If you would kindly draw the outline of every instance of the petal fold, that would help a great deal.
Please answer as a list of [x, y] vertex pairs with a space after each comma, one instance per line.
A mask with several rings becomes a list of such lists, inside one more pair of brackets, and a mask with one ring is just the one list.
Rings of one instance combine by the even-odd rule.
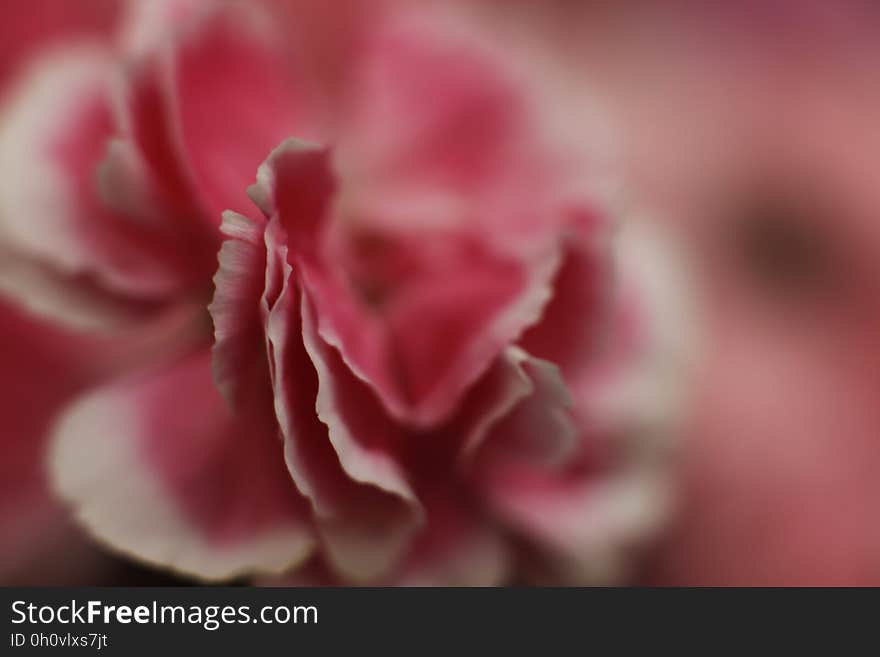
[[[382, 433], [383, 424], [347, 426], [340, 410], [334, 407], [338, 382], [328, 381], [326, 368], [319, 374], [304, 344], [303, 330], [312, 330], [311, 340], [315, 339], [314, 328], [306, 329], [302, 298], [288, 264], [283, 289], [269, 312], [267, 332], [274, 368], [275, 408], [285, 439], [285, 457], [293, 479], [300, 491], [312, 502], [318, 530], [331, 566], [346, 578], [361, 582], [375, 581], [388, 573], [405, 550], [423, 521], [421, 509], [394, 463], [385, 453], [387, 436]], [[361, 395], [370, 393], [349, 373], [354, 382], [347, 390], [357, 396], [346, 401], [347, 409], [365, 402]], [[373, 440], [372, 445], [358, 443], [360, 439]], [[353, 436], [355, 430], [369, 434]]]

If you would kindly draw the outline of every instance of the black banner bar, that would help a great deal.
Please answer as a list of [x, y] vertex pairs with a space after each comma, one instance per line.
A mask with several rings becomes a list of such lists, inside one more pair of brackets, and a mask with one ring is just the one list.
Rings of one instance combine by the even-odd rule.
[[50, 651], [55, 654], [208, 654], [266, 654], [277, 649], [283, 654], [330, 655], [353, 650], [367, 654], [474, 653], [478, 646], [491, 646], [491, 656], [503, 650], [535, 652], [539, 655], [573, 652], [608, 654], [607, 645], [615, 648], [676, 647], [688, 642], [709, 650], [771, 635], [803, 640], [835, 620], [841, 622], [838, 635], [849, 639], [874, 630], [878, 591], [796, 590], [524, 589], [149, 588], [1, 588], [5, 633], [0, 654], [11, 655]]

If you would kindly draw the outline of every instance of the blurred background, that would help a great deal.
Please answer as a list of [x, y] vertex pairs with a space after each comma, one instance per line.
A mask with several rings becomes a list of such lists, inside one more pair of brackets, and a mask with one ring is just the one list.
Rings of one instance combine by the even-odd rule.
[[[463, 0], [461, 9], [554, 64], [575, 103], [581, 94], [606, 110], [619, 152], [618, 173], [631, 199], [675, 242], [694, 291], [703, 327], [695, 392], [689, 405], [678, 472], [680, 499], [672, 524], [650, 554], [637, 583], [656, 585], [880, 585], [880, 39], [880, 5], [874, 2], [759, 1], [704, 3], [645, 3]], [[62, 329], [0, 298], [0, 579], [3, 584], [129, 584], [174, 582], [173, 578], [114, 559], [81, 535], [52, 497], [45, 482], [44, 453], [49, 427], [66, 401], [118, 367], [128, 348], [115, 340]], [[6, 0], [0, 11], [0, 109], [16, 79], [39, 52], [83, 38], [110, 39], [124, 9], [122, 0]]]

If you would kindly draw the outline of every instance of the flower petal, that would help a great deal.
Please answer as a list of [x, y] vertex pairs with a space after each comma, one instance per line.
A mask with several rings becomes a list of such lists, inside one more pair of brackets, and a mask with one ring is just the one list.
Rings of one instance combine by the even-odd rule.
[[610, 291], [614, 288], [612, 259], [605, 228], [580, 225], [569, 234], [563, 245], [562, 263], [552, 283], [553, 297], [545, 308], [540, 321], [525, 332], [518, 344], [529, 354], [559, 366], [568, 385], [574, 387], [585, 377], [601, 352], [604, 342], [612, 338], [606, 334], [612, 302]]
[[220, 249], [218, 270], [214, 278], [215, 294], [209, 309], [214, 325], [213, 367], [214, 379], [219, 390], [233, 407], [237, 406], [242, 387], [254, 379], [250, 373], [253, 368], [266, 369], [265, 343], [260, 306], [260, 301], [265, 285], [267, 256], [264, 235], [265, 221], [256, 221], [230, 211], [224, 213], [221, 230], [227, 237]]
[[425, 427], [436, 426], [449, 417], [468, 386], [484, 373], [501, 350], [537, 319], [551, 293], [549, 285], [557, 266], [555, 242], [525, 260], [498, 251], [490, 241], [466, 232], [435, 231], [418, 223], [392, 233], [362, 229], [357, 222], [332, 214], [336, 183], [326, 151], [291, 139], [275, 150], [262, 168], [251, 195], [265, 213], [276, 215], [288, 234], [291, 260], [297, 263], [304, 287], [314, 302], [321, 338], [338, 349], [349, 368], [376, 391], [387, 410], [400, 421]]
[[512, 553], [499, 529], [475, 512], [471, 501], [465, 497], [457, 497], [455, 490], [447, 486], [438, 485], [421, 491], [427, 514], [426, 528], [418, 537], [390, 583], [402, 586], [500, 586], [510, 578], [513, 562]]
[[86, 38], [109, 38], [120, 18], [120, 3], [116, 0], [81, 0], [75, 4], [64, 0], [8, 0], [4, 5], [4, 19], [0, 25], [0, 94], [6, 85], [36, 52], [44, 51], [59, 44], [66, 44]]
[[58, 425], [51, 463], [54, 482], [59, 495], [73, 505], [79, 520], [99, 539], [135, 558], [207, 579], [222, 579], [248, 573], [278, 573], [305, 559], [314, 545], [308, 509], [285, 470], [268, 392], [255, 393], [247, 409], [233, 416], [212, 384], [208, 349], [144, 375], [108, 385], [77, 401]]
[[[360, 444], [333, 405], [336, 394], [325, 368], [321, 380], [302, 340], [305, 322], [302, 299], [286, 265], [287, 274], [282, 292], [270, 311], [267, 330], [270, 352], [274, 361], [275, 408], [285, 439], [285, 454], [294, 482], [311, 501], [330, 564], [344, 576], [359, 581], [376, 580], [393, 566], [422, 520], [420, 509], [393, 462], [384, 453], [382, 426], [359, 425], [358, 431], [376, 431], [370, 438], [375, 441], [371, 449]], [[355, 396], [346, 402], [347, 409], [364, 402], [364, 390], [350, 387]], [[328, 424], [321, 421], [316, 410], [320, 410]]]
[[330, 440], [339, 457], [341, 466], [352, 479], [378, 487], [417, 506], [417, 502], [400, 465], [392, 455], [403, 436], [401, 429], [385, 413], [372, 391], [348, 371], [338, 352], [321, 340], [317, 330], [317, 323], [308, 295], [302, 294], [302, 307], [303, 343], [317, 373], [318, 387], [316, 406], [318, 416], [328, 427]]
[[[158, 305], [204, 281], [213, 267], [214, 254], [195, 236], [189, 235], [160, 213], [150, 213], [146, 185], [136, 155], [112, 140], [115, 128], [109, 99], [113, 64], [106, 50], [82, 47], [46, 56], [31, 67], [12, 91], [0, 127], [0, 165], [5, 173], [0, 180], [0, 238], [16, 264], [14, 280], [2, 286], [32, 308], [54, 310], [53, 298], [66, 297], [82, 304], [67, 303], [52, 315], [98, 326], [105, 319], [116, 319], [113, 307], [124, 312], [126, 304]], [[133, 213], [122, 212], [100, 196], [111, 188], [116, 197], [129, 193], [128, 205], [138, 209]], [[89, 323], [88, 315], [94, 311], [101, 315]]]
[[[389, 454], [398, 432], [368, 388], [347, 370], [337, 354], [319, 338], [309, 305], [301, 298], [299, 314], [290, 305], [290, 299], [299, 298], [290, 280], [291, 273], [277, 222], [273, 220], [266, 231], [260, 223], [230, 212], [225, 214], [223, 230], [229, 237], [222, 247], [216, 283], [217, 291], [211, 307], [217, 338], [214, 348], [214, 376], [235, 407], [239, 395], [248, 391], [248, 371], [265, 358], [261, 316], [269, 322], [268, 345], [274, 357], [271, 371], [277, 390], [295, 395], [280, 400], [278, 414], [288, 440], [286, 451], [291, 470], [302, 492], [313, 500], [330, 557], [346, 575], [358, 578], [372, 577], [375, 570], [388, 568], [419, 517], [419, 505], [399, 466]], [[370, 536], [378, 530], [368, 523], [377, 523], [383, 536]], [[310, 381], [317, 371], [317, 391]], [[290, 322], [302, 332], [289, 332]], [[387, 499], [389, 495], [405, 503]]]
[[528, 576], [540, 582], [619, 583], [632, 576], [634, 551], [654, 537], [670, 513], [673, 494], [670, 458], [687, 380], [687, 356], [691, 349], [683, 317], [689, 316], [664, 245], [644, 225], [628, 223], [618, 241], [621, 281], [612, 309], [610, 337], [572, 391], [574, 398], [573, 417], [577, 431], [574, 451], [560, 468], [517, 457], [503, 442], [508, 434], [499, 432], [488, 438], [475, 477], [494, 513], [536, 547]]
[[37, 258], [29, 257], [9, 248], [0, 247], [0, 291], [8, 298], [37, 316], [58, 322], [62, 325], [75, 329], [102, 332], [135, 326], [146, 317], [153, 316], [158, 309], [156, 302], [134, 300], [111, 292], [81, 277], [73, 277]]
[[253, 6], [228, 5], [224, 10], [211, 13], [182, 41], [173, 54], [174, 95], [179, 113], [181, 142], [189, 158], [196, 181], [207, 200], [210, 214], [219, 218], [221, 212], [228, 209], [244, 213], [251, 206], [244, 192], [253, 181], [254, 173], [270, 151], [288, 136], [307, 136], [302, 87], [282, 49], [283, 37], [272, 29], [273, 25]]
[[518, 370], [531, 384], [529, 394], [520, 399], [504, 416], [494, 423], [479, 450], [478, 460], [492, 468], [515, 466], [526, 463], [529, 467], [558, 468], [568, 460], [576, 448], [578, 434], [571, 411], [572, 399], [557, 367], [549, 362], [534, 358], [517, 348], [511, 348], [508, 356]]

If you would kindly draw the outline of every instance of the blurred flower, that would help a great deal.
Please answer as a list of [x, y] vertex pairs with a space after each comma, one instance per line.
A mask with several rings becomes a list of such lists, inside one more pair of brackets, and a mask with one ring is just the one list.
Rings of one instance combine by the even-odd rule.
[[0, 579], [4, 584], [67, 583], [86, 583], [96, 580], [104, 565], [71, 524], [62, 508], [51, 497], [45, 479], [45, 448], [53, 416], [74, 396], [94, 380], [94, 351], [87, 340], [25, 316], [18, 310], [3, 302], [0, 306], [0, 359], [4, 363], [0, 375], [0, 411], [4, 419], [2, 438], [3, 459], [0, 463], [0, 522], [4, 536], [0, 553]]
[[106, 544], [137, 559], [207, 579], [302, 570], [338, 582], [493, 584], [508, 581], [609, 582], [628, 576], [634, 550], [656, 531], [667, 510], [667, 440], [679, 398], [682, 315], [658, 244], [635, 228], [614, 234], [581, 128], [561, 121], [553, 78], [519, 66], [490, 37], [446, 12], [386, 3], [352, 3], [331, 11], [323, 4], [281, 0], [263, 3], [137, 2], [120, 44], [73, 48], [41, 58], [10, 95], [0, 133], [0, 238], [10, 254], [2, 290], [39, 312], [89, 330], [137, 331], [141, 341], [115, 369], [129, 371], [76, 401], [59, 424], [51, 462], [55, 486], [90, 532]]
[[877, 3], [861, 0], [835, 2], [788, 0], [728, 3], [626, 3], [549, 0], [542, 3], [477, 1], [487, 16], [486, 24], [524, 36], [565, 75], [564, 85], [602, 101], [616, 125], [630, 188], [662, 223], [660, 229], [679, 242], [698, 297], [705, 337], [696, 388], [683, 441], [682, 506], [647, 581], [663, 584], [876, 584], [880, 575], [880, 527], [876, 516], [880, 491], [880, 367], [876, 356], [880, 337], [880, 188], [877, 184], [880, 93]]
[[[0, 582], [7, 584], [90, 583], [102, 581], [113, 568], [71, 523], [63, 508], [51, 497], [45, 475], [45, 450], [54, 416], [72, 397], [99, 379], [98, 342], [23, 314], [21, 310], [0, 299], [0, 391], [0, 414], [4, 418], [0, 441], [3, 456], [0, 466], [0, 526], [4, 535], [0, 552]], [[106, 40], [115, 27], [119, 14], [115, 0], [85, 0], [75, 5], [61, 0], [13, 0], [4, 4], [4, 19], [0, 28], [0, 103], [13, 92], [15, 78], [27, 70], [43, 51], [64, 48], [75, 42]], [[0, 247], [0, 280], [5, 280], [14, 256]]]
[[646, 204], [671, 221], [663, 227], [679, 236], [690, 263], [705, 322], [705, 351], [687, 430], [681, 512], [651, 575], [653, 584], [868, 584], [880, 582], [880, 524], [876, 521], [880, 488], [880, 360], [880, 188], [877, 184], [880, 94], [877, 6], [867, 2], [779, 2], [636, 11], [615, 22], [613, 54], [603, 72], [592, 57], [579, 57], [594, 82], [600, 81], [627, 138], [631, 176]]

